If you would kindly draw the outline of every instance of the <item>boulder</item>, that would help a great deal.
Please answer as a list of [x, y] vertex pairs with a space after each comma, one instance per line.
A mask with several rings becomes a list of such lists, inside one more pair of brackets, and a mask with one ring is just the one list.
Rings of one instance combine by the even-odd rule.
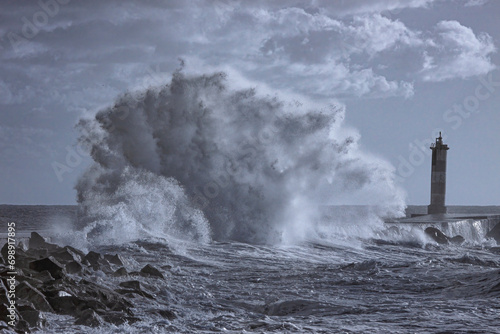
[[127, 270], [123, 267], [120, 268], [113, 273], [113, 276], [117, 277], [122, 276], [127, 276], [128, 274]]
[[39, 280], [43, 283], [47, 283], [53, 281], [54, 281], [54, 276], [53, 278], [49, 271], [45, 270], [42, 271], [37, 273], [38, 274], [33, 275], [33, 277]]
[[162, 273], [156, 268], [149, 264], [146, 265], [146, 266], [141, 269], [140, 274], [146, 276], [151, 276], [158, 277], [163, 279], [164, 277]]
[[42, 249], [55, 250], [61, 247], [58, 246], [58, 245], [47, 243], [43, 237], [39, 234], [36, 232], [32, 232], [29, 241], [29, 249]]
[[39, 260], [33, 261], [29, 263], [29, 268], [36, 271], [41, 272], [45, 270], [47, 270], [55, 279], [59, 279], [63, 277], [65, 273], [64, 274], [64, 269], [62, 264], [57, 261], [54, 257], [50, 256], [49, 257]]
[[425, 229], [425, 233], [429, 236], [435, 241], [440, 244], [448, 244], [448, 237], [442, 232], [438, 229], [434, 227], [428, 227]]
[[81, 272], [83, 268], [81, 264], [80, 263], [76, 261], [74, 261], [67, 263], [65, 266], [66, 272], [69, 274], [76, 274]]
[[22, 318], [23, 319], [28, 323], [30, 327], [34, 327], [41, 328], [45, 325], [45, 321], [44, 317], [40, 314], [40, 312], [30, 305], [20, 305], [22, 306], [18, 306], [18, 311]]
[[8, 245], [6, 242], [0, 251], [0, 253], [5, 262], [7, 262], [8, 258]]
[[37, 289], [32, 286], [32, 285], [25, 281], [20, 283], [16, 288], [16, 298], [19, 300], [26, 300], [32, 303], [37, 310], [48, 312], [53, 312], [53, 310], [43, 294]]
[[85, 257], [85, 253], [80, 250], [70, 246], [64, 246], [63, 248], [68, 250], [76, 254], [81, 258], [79, 259], [83, 259]]
[[71, 296], [61, 296], [57, 295], [57, 296], [48, 298], [48, 301], [52, 307], [57, 313], [61, 314], [65, 314], [75, 316], [77, 316], [81, 310], [89, 308], [88, 307], [86, 302], [83, 298], [70, 295]]
[[114, 256], [107, 254], [103, 256], [109, 263], [122, 267], [124, 266], [124, 261], [122, 257], [120, 255], [116, 254]]
[[172, 320], [176, 318], [177, 317], [175, 313], [173, 311], [166, 309], [162, 309], [164, 310], [160, 310], [156, 311], [156, 313], [164, 318], [169, 319], [167, 320]]
[[82, 263], [85, 264], [89, 263], [87, 264], [95, 271], [96, 271], [100, 269], [109, 269], [106, 267], [109, 267], [109, 263], [104, 258], [101, 254], [93, 251], [90, 251], [83, 259]]
[[55, 259], [63, 263], [76, 261], [74, 262], [80, 262], [81, 260], [80, 256], [74, 252], [69, 249], [65, 248], [62, 249], [62, 250], [55, 252], [51, 254]]
[[[1, 320], [0, 321], [0, 333], [3, 334], [15, 334], [15, 333], [11, 328], [5, 321]], [[0, 305], [1, 307], [1, 303]]]
[[75, 320], [75, 325], [81, 325], [91, 327], [98, 327], [103, 325], [104, 321], [94, 310], [90, 309], [85, 309], [87, 310], [82, 311], [79, 317]]
[[24, 319], [20, 318], [16, 325], [16, 331], [19, 333], [28, 333], [30, 332], [29, 325]]
[[498, 223], [495, 227], [486, 234], [486, 237], [491, 238], [492, 238], [498, 243], [496, 244], [500, 244], [500, 223]]
[[456, 236], [455, 236], [449, 239], [450, 242], [454, 244], [458, 244], [459, 245], [465, 242], [465, 240], [462, 236], [458, 235]]
[[133, 280], [132, 281], [128, 281], [122, 282], [118, 285], [120, 286], [129, 289], [137, 290], [141, 290], [141, 285], [139, 281]]

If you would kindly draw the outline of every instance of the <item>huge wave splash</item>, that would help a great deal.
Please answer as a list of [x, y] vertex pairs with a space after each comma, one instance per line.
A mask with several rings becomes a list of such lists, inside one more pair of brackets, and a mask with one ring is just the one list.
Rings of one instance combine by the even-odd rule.
[[232, 89], [226, 75], [220, 72], [208, 75], [188, 75], [179, 70], [172, 75], [171, 82], [163, 86], [119, 96], [113, 105], [79, 121], [78, 126], [81, 132], [80, 142], [88, 148], [94, 162], [76, 184], [81, 221], [85, 235], [98, 243], [121, 242], [149, 236], [170, 236], [206, 242], [213, 240], [233, 240], [256, 243], [273, 243], [328, 235], [329, 224], [334, 226], [333, 231], [344, 230], [356, 233], [365, 228], [367, 216], [363, 214], [363, 224], [357, 226], [353, 220], [336, 222], [331, 219], [321, 222], [319, 206], [355, 203], [371, 204], [374, 209], [368, 214], [376, 218], [386, 215], [400, 215], [405, 206], [402, 191], [395, 185], [393, 167], [385, 161], [362, 152], [358, 147], [359, 133], [343, 125], [345, 109], [338, 104], [320, 108], [312, 103], [285, 100], [273, 95], [258, 94], [255, 89]]

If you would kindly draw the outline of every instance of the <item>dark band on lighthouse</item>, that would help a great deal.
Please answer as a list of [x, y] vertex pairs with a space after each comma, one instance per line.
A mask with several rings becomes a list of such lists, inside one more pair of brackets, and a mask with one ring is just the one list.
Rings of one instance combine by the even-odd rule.
[[437, 142], [431, 144], [432, 156], [431, 185], [431, 199], [430, 204], [428, 207], [428, 214], [442, 214], [447, 212], [447, 209], [445, 205], [446, 183], [446, 174], [447, 152], [449, 148], [442, 140], [441, 131], [436, 141]]

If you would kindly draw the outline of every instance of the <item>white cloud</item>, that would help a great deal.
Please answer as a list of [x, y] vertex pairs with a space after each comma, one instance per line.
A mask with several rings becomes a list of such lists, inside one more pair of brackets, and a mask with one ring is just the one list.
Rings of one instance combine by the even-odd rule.
[[468, 0], [465, 4], [464, 6], [467, 7], [479, 6], [483, 6], [485, 4], [489, 2], [489, 0]]
[[418, 35], [420, 33], [409, 30], [402, 22], [391, 20], [378, 14], [372, 15], [355, 16], [352, 24], [344, 27], [344, 32], [347, 36], [351, 36], [355, 41], [355, 48], [365, 52], [372, 56], [378, 53], [393, 47], [398, 43], [411, 46], [417, 46], [423, 44]]
[[490, 54], [496, 51], [492, 38], [488, 34], [484, 33], [476, 35], [471, 28], [466, 27], [455, 21], [442, 21], [437, 24], [436, 29], [437, 35], [434, 39], [431, 47], [426, 51], [424, 64], [422, 72], [423, 81], [442, 81], [455, 78], [467, 78], [472, 76], [483, 75], [496, 68], [490, 58]]

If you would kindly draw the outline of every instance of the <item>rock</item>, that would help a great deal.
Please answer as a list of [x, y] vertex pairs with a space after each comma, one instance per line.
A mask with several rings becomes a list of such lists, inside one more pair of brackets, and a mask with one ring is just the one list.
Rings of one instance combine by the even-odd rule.
[[27, 282], [31, 284], [31, 285], [35, 287], [39, 287], [42, 286], [43, 282], [40, 280], [36, 278], [31, 277], [22, 275], [17, 275], [16, 278], [18, 282]]
[[146, 275], [162, 278], [163, 279], [164, 277], [162, 273], [156, 268], [149, 264], [148, 264], [143, 268], [141, 269], [140, 273]]
[[83, 263], [87, 262], [90, 267], [92, 267], [92, 269], [96, 271], [103, 268], [104, 267], [109, 267], [109, 263], [104, 258], [101, 254], [93, 251], [91, 251], [83, 258]]
[[120, 268], [113, 273], [113, 276], [117, 277], [122, 276], [127, 276], [128, 274], [127, 270], [123, 267]]
[[[82, 298], [70, 295], [71, 296], [61, 296], [57, 295], [57, 296], [48, 298], [48, 301], [52, 307], [57, 313], [61, 314], [65, 314], [75, 316], [77, 316], [82, 309], [88, 308], [86, 301]], [[105, 308], [103, 304], [102, 307]]]
[[64, 263], [67, 262], [80, 262], [81, 260], [80, 256], [74, 252], [69, 249], [65, 248], [63, 248], [63, 249], [57, 252], [52, 253], [52, 256], [59, 261]]
[[454, 244], [459, 244], [459, 245], [465, 242], [465, 240], [462, 236], [458, 235], [456, 236], [455, 236], [449, 239], [450, 242]]
[[29, 249], [24, 245], [23, 241], [19, 241], [18, 245], [17, 246], [18, 248], [24, 251], [26, 251]]
[[50, 256], [46, 258], [39, 260], [33, 261], [29, 263], [29, 268], [39, 272], [46, 270], [56, 279], [61, 279], [64, 275], [64, 269], [61, 263], [58, 262], [54, 257]]
[[34, 275], [34, 279], [35, 278], [39, 280], [43, 283], [47, 283], [53, 281], [54, 279], [48, 270], [44, 270]]
[[5, 304], [9, 303], [8, 292], [7, 293], [7, 288], [2, 279], [0, 279], [0, 304], [6, 303]]
[[29, 241], [29, 248], [34, 249], [40, 248], [44, 248], [44, 247], [46, 243], [45, 239], [39, 234], [36, 232], [32, 232]]
[[134, 280], [130, 281], [122, 282], [118, 285], [125, 288], [137, 290], [141, 290], [141, 285], [139, 281]]
[[169, 319], [167, 320], [172, 320], [176, 318], [178, 318], [177, 317], [173, 311], [165, 309], [161, 310], [158, 310], [157, 313], [158, 314], [164, 318]]
[[0, 251], [0, 253], [5, 262], [7, 262], [8, 258], [8, 245], [6, 242]]
[[22, 300], [26, 300], [32, 303], [37, 310], [48, 312], [53, 312], [53, 310], [43, 294], [37, 289], [27, 282], [21, 282], [16, 288], [16, 298]]
[[98, 327], [103, 325], [104, 323], [103, 319], [93, 310], [91, 309], [87, 309], [83, 311], [82, 311], [80, 315], [75, 322], [75, 325], [81, 325], [91, 327]]
[[45, 240], [41, 235], [36, 232], [32, 232], [29, 241], [29, 249], [42, 249], [55, 250], [59, 248], [57, 245], [48, 243]]
[[[0, 334], [15, 334], [15, 333], [11, 328], [5, 321], [1, 320], [0, 321]], [[0, 305], [1, 307], [1, 303]]]
[[45, 320], [41, 315], [39, 311], [34, 308], [30, 305], [20, 305], [22, 306], [18, 306], [18, 309], [19, 313], [24, 320], [28, 323], [30, 327], [34, 327], [41, 328], [45, 325]]
[[130, 281], [122, 282], [118, 285], [126, 289], [118, 289], [114, 291], [118, 292], [118, 293], [133, 297], [133, 293], [150, 299], [154, 299], [154, 297], [141, 289], [141, 285], [139, 281], [132, 280], [134, 281]]
[[425, 233], [429, 236], [435, 241], [440, 244], [448, 244], [448, 237], [438, 229], [434, 227], [428, 227], [425, 229]]
[[69, 274], [76, 274], [81, 272], [83, 268], [81, 264], [79, 262], [73, 261], [71, 262], [70, 262], [65, 265], [66, 272]]
[[68, 250], [76, 254], [81, 258], [79, 259], [83, 259], [85, 257], [85, 253], [80, 250], [70, 246], [64, 246], [63, 248]]
[[109, 263], [114, 264], [118, 266], [124, 267], [124, 262], [121, 256], [117, 254], [116, 254], [113, 256], [107, 254], [103, 256]]
[[491, 238], [492, 238], [498, 243], [496, 244], [500, 244], [500, 223], [498, 223], [495, 227], [486, 234], [486, 237]]
[[127, 318], [123, 313], [119, 312], [106, 312], [106, 313], [102, 315], [105, 321], [113, 324], [117, 326], [119, 326], [127, 322]]
[[16, 325], [16, 331], [19, 333], [28, 333], [30, 332], [29, 325], [25, 320], [21, 319], [20, 318]]
[[16, 248], [15, 260], [17, 269], [18, 268], [24, 268], [28, 267], [30, 262], [36, 260], [37, 258], [19, 248]]

